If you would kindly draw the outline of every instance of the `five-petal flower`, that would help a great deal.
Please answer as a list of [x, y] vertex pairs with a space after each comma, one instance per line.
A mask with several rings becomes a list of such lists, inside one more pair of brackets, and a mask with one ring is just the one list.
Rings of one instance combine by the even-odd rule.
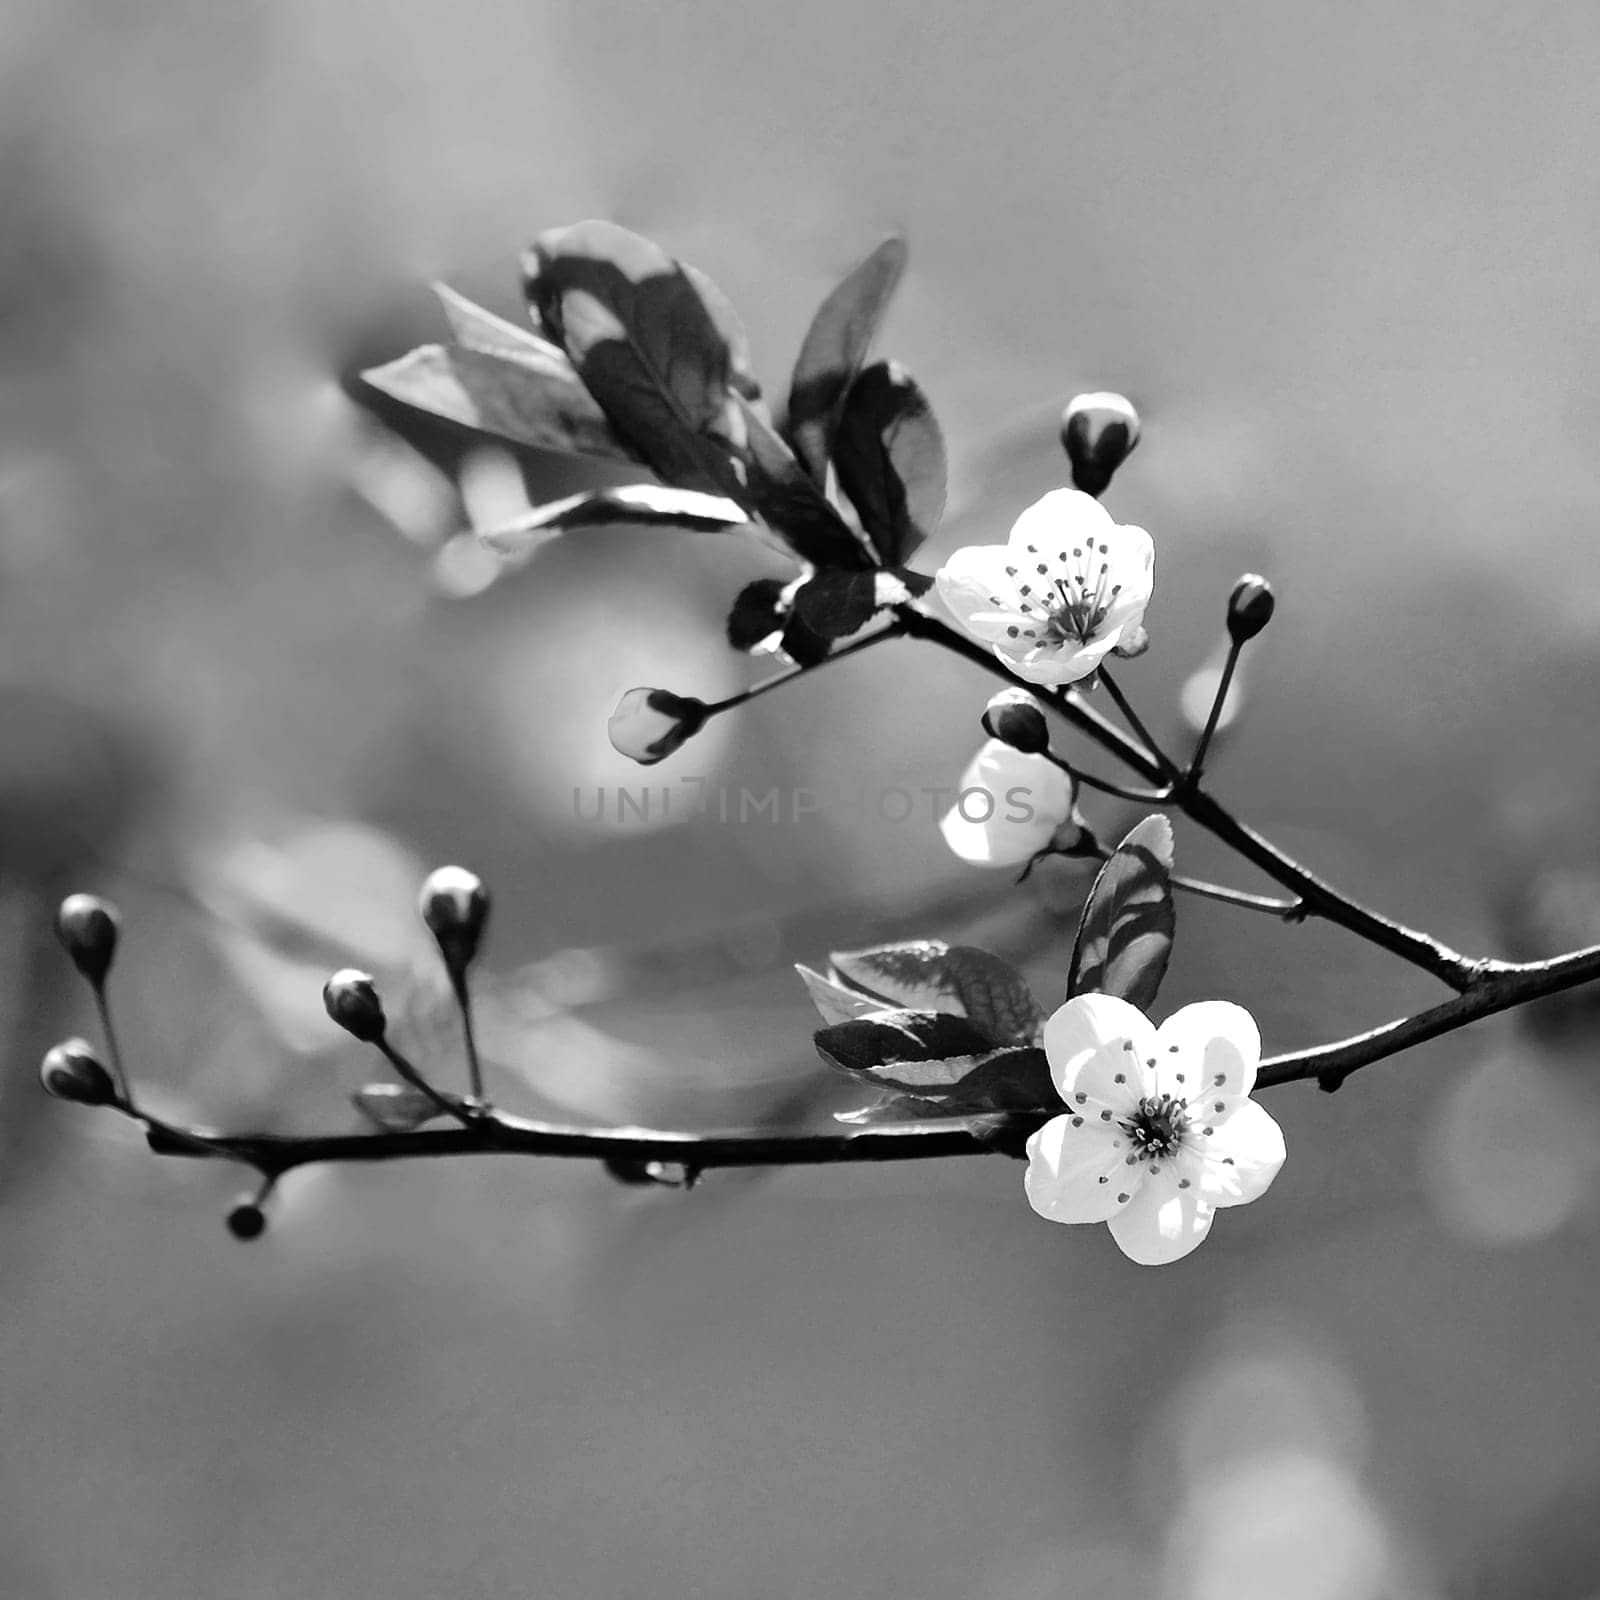
[[1282, 1133], [1274, 1119], [1250, 1098], [1260, 1057], [1260, 1035], [1249, 1013], [1231, 1002], [1215, 1001], [1185, 1005], [1157, 1029], [1141, 1011], [1123, 999], [1093, 992], [1069, 999], [1046, 1023], [1043, 1039], [1053, 1081], [1068, 1108], [1029, 1139], [1026, 1190], [1032, 1208], [1047, 1219], [1071, 1223], [1106, 1221], [1122, 1252], [1140, 1264], [1159, 1264], [1185, 1257], [1206, 1237], [1216, 1209], [1247, 1203], [1266, 1191], [1286, 1158]]
[[957, 550], [935, 578], [939, 595], [963, 629], [990, 647], [1019, 677], [1038, 684], [1063, 685], [1089, 676], [1107, 653], [1140, 624], [1152, 592], [1154, 552], [1151, 536], [1142, 528], [1117, 524], [1098, 501], [1079, 490], [1061, 489], [1045, 495], [1020, 515], [1005, 546], [970, 546]]

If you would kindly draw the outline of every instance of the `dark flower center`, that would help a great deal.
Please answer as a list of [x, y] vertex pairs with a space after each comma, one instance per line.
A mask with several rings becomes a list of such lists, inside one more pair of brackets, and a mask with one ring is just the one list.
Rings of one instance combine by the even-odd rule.
[[1108, 554], [1106, 546], [1089, 544], [1086, 558], [1082, 546], [1073, 550], [1077, 569], [1065, 577], [1054, 580], [1059, 599], [1051, 609], [1046, 621], [1046, 639], [1083, 646], [1091, 643], [1104, 622], [1110, 603], [1120, 592], [1121, 584], [1108, 585], [1109, 562], [1095, 559]]
[[1169, 1095], [1141, 1098], [1137, 1111], [1122, 1124], [1132, 1143], [1135, 1154], [1155, 1159], [1177, 1154], [1189, 1125], [1185, 1102]]

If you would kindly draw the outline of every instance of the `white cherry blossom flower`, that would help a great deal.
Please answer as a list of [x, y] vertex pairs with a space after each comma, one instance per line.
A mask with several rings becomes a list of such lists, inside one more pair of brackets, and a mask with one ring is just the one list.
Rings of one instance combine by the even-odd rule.
[[1216, 1209], [1250, 1202], [1266, 1191], [1286, 1158], [1282, 1133], [1274, 1119], [1250, 1098], [1260, 1058], [1260, 1036], [1250, 1013], [1230, 1002], [1214, 1001], [1185, 1005], [1157, 1029], [1141, 1011], [1122, 999], [1098, 993], [1075, 996], [1052, 1015], [1042, 1036], [1054, 1083], [1068, 1108], [1029, 1139], [1026, 1193], [1033, 1208], [1046, 1219], [1069, 1223], [1106, 1222], [1121, 1251], [1140, 1264], [1159, 1264], [1185, 1257], [1206, 1237]]
[[1031, 859], [1072, 815], [1075, 789], [1070, 775], [1040, 755], [1022, 753], [1000, 740], [988, 740], [962, 774], [956, 802], [939, 824], [949, 849], [969, 864], [996, 868], [1019, 865]]
[[1020, 515], [1005, 546], [970, 546], [957, 550], [935, 577], [939, 596], [964, 630], [988, 646], [1019, 676], [1030, 682], [1049, 685], [1068, 684], [1091, 675], [1107, 652], [1139, 626], [1152, 592], [1154, 552], [1151, 536], [1142, 528], [1116, 524], [1100, 502], [1076, 489], [1050, 492]]

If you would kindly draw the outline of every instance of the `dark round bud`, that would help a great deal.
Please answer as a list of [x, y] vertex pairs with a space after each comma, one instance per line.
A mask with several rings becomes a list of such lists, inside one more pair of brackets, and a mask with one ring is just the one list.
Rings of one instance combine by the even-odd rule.
[[437, 868], [426, 880], [420, 893], [419, 907], [422, 918], [438, 945], [446, 963], [452, 972], [464, 971], [474, 958], [480, 945], [490, 909], [490, 897], [482, 879], [457, 865]]
[[673, 753], [705, 724], [708, 712], [706, 704], [697, 698], [680, 696], [666, 690], [642, 687], [629, 690], [619, 702], [608, 723], [608, 734], [613, 747], [620, 753], [643, 765], [655, 764]]
[[102, 985], [112, 965], [118, 942], [120, 917], [115, 907], [97, 896], [79, 893], [69, 896], [60, 905], [55, 922], [58, 936], [80, 974], [96, 987]]
[[355, 969], [344, 969], [335, 973], [324, 985], [323, 998], [328, 1014], [333, 1021], [363, 1042], [376, 1042], [384, 1036], [386, 1024], [384, 1009], [372, 976]]
[[57, 1098], [87, 1105], [102, 1105], [114, 1103], [117, 1097], [112, 1077], [88, 1043], [80, 1038], [71, 1038], [56, 1045], [47, 1052], [40, 1066], [40, 1080], [46, 1091]]
[[982, 725], [989, 735], [1022, 753], [1039, 754], [1047, 752], [1050, 746], [1049, 729], [1042, 710], [1030, 695], [1019, 689], [1007, 689], [998, 693], [989, 701], [982, 718]]
[[1227, 616], [1227, 625], [1230, 638], [1238, 645], [1254, 638], [1267, 626], [1275, 611], [1275, 595], [1269, 582], [1259, 575], [1245, 574], [1236, 584], [1230, 597]]
[[1071, 465], [1074, 487], [1097, 497], [1105, 491], [1117, 470], [1136, 447], [1141, 433], [1138, 414], [1132, 403], [1118, 393], [1098, 392], [1076, 396], [1063, 411], [1060, 438]]
[[253, 1199], [240, 1199], [230, 1210], [226, 1220], [228, 1229], [235, 1239], [242, 1241], [250, 1241], [261, 1237], [267, 1229], [266, 1213]]

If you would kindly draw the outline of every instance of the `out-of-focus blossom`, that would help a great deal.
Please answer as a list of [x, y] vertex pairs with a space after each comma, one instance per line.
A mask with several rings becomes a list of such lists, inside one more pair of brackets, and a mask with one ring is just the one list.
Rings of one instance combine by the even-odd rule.
[[1071, 1223], [1106, 1221], [1122, 1252], [1140, 1264], [1159, 1264], [1185, 1257], [1206, 1237], [1217, 1208], [1249, 1203], [1267, 1190], [1286, 1157], [1281, 1131], [1271, 1115], [1250, 1099], [1260, 1057], [1259, 1033], [1249, 1012], [1231, 1002], [1209, 1001], [1182, 1007], [1158, 1029], [1134, 1005], [1113, 996], [1085, 993], [1067, 1002], [1047, 1022], [1043, 1038], [1054, 1084], [1069, 1108], [1029, 1139], [1026, 1191], [1032, 1207], [1047, 1219]]
[[1075, 789], [1070, 776], [1043, 756], [1024, 753], [997, 739], [987, 740], [962, 775], [956, 802], [940, 822], [941, 832], [950, 849], [963, 860], [976, 866], [1005, 867], [1023, 864], [1048, 845], [1060, 827], [1072, 817]]
[[964, 630], [990, 647], [1003, 662], [1026, 681], [1050, 685], [1067, 684], [1089, 676], [1126, 633], [1139, 626], [1152, 592], [1154, 552], [1151, 536], [1142, 528], [1117, 524], [1099, 502], [1079, 490], [1053, 490], [1020, 515], [1005, 546], [971, 546], [958, 549], [935, 577], [939, 595]]

